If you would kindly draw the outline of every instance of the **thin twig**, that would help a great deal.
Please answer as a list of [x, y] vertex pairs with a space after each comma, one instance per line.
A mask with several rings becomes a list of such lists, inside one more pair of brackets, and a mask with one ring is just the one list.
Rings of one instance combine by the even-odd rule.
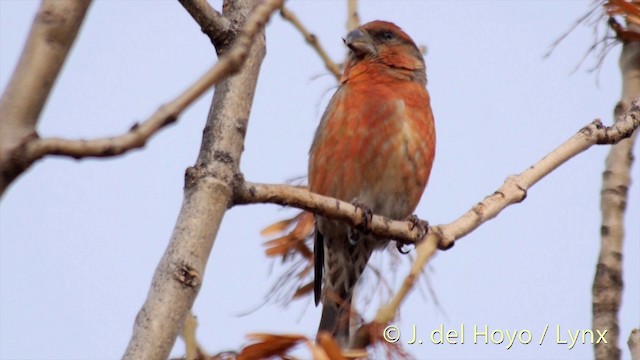
[[280, 13], [283, 18], [288, 21], [302, 34], [306, 41], [318, 54], [324, 63], [327, 69], [333, 74], [335, 78], [339, 80], [341, 75], [340, 67], [331, 59], [320, 43], [316, 35], [312, 34], [302, 23], [293, 12], [282, 5]]
[[[213, 86], [240, 70], [246, 59], [254, 37], [266, 20], [262, 18], [258, 19], [254, 17], [252, 22], [248, 22], [243, 30], [239, 33], [234, 46], [209, 70], [182, 93], [173, 100], [163, 105], [150, 117], [140, 124], [134, 124], [128, 132], [118, 136], [87, 140], [72, 140], [57, 138], [36, 139], [26, 144], [25, 153], [27, 158], [32, 162], [46, 155], [63, 155], [75, 158], [92, 157], [108, 157], [122, 154], [132, 149], [143, 147], [149, 138], [166, 126], [176, 121], [179, 115], [190, 105]], [[268, 16], [269, 13], [259, 14]]]

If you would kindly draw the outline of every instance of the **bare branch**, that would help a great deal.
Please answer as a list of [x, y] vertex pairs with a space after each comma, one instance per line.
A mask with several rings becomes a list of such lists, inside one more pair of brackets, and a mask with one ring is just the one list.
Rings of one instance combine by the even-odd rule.
[[35, 137], [35, 129], [42, 110], [80, 28], [90, 4], [88, 0], [44, 0], [41, 5], [35, 18], [26, 43], [16, 68], [0, 100], [0, 196], [18, 175], [24, 171], [29, 164], [16, 163], [14, 152], [26, 141]]
[[[613, 144], [631, 136], [640, 125], [640, 96], [634, 100], [627, 114], [611, 127], [604, 127], [598, 119], [586, 126], [552, 152], [520, 174], [508, 177], [499, 189], [471, 208], [468, 212], [449, 224], [430, 227], [428, 233], [416, 245], [417, 256], [399, 291], [386, 304], [380, 308], [371, 326], [362, 329], [370, 329], [393, 320], [401, 304], [415, 284], [428, 260], [435, 252], [437, 248], [448, 248], [457, 240], [463, 237], [497, 215], [509, 205], [520, 202], [525, 199], [528, 190], [542, 178], [573, 157], [596, 144]], [[344, 221], [353, 226], [362, 226], [363, 211], [352, 204], [309, 192], [303, 188], [281, 185], [270, 185], [240, 182], [236, 186], [234, 204], [243, 204], [264, 202], [297, 207], [326, 217]], [[415, 241], [420, 235], [418, 230], [413, 228], [410, 221], [394, 221], [374, 214], [367, 226], [368, 230], [378, 236], [390, 238], [407, 243]], [[371, 334], [366, 331], [356, 337], [356, 342], [365, 343]]]
[[168, 246], [155, 271], [146, 301], [136, 317], [132, 336], [123, 359], [167, 359], [188, 311], [192, 306], [202, 283], [207, 262], [223, 217], [232, 199], [234, 174], [238, 171], [240, 156], [244, 147], [244, 138], [261, 63], [265, 54], [264, 26], [270, 15], [282, 5], [282, 0], [268, 0], [257, 2], [250, 0], [235, 0], [224, 3], [225, 14], [233, 24], [239, 24], [243, 26], [232, 46], [221, 58], [218, 64], [224, 69], [239, 67], [237, 59], [247, 57], [241, 70], [235, 76], [227, 78], [216, 87], [196, 165], [187, 169], [182, 207]]
[[[21, 169], [26, 169], [34, 162], [47, 155], [58, 155], [69, 156], [77, 159], [85, 157], [108, 157], [120, 155], [130, 150], [143, 147], [151, 136], [155, 135], [159, 130], [176, 121], [179, 115], [190, 105], [213, 86], [240, 70], [248, 55], [254, 36], [262, 28], [263, 22], [248, 23], [244, 30], [237, 37], [234, 47], [224, 54], [215, 65], [172, 101], [163, 105], [149, 118], [140, 124], [134, 124], [128, 132], [118, 136], [87, 140], [72, 140], [57, 138], [49, 138], [39, 139], [33, 136], [19, 148], [19, 156], [13, 156], [13, 168], [18, 162]], [[5, 188], [0, 188], [1, 192]]]
[[334, 62], [326, 52], [315, 35], [311, 33], [291, 11], [282, 5], [280, 13], [283, 18], [288, 21], [302, 34], [306, 41], [318, 54], [324, 63], [326, 67], [334, 76], [338, 80], [340, 79], [341, 75], [340, 67]]
[[143, 147], [149, 138], [166, 126], [176, 121], [179, 115], [190, 105], [213, 86], [237, 72], [242, 66], [248, 55], [252, 39], [260, 28], [255, 27], [250, 29], [253, 33], [240, 33], [235, 47], [221, 58], [215, 65], [172, 101], [163, 105], [149, 118], [140, 124], [135, 124], [127, 133], [118, 136], [89, 140], [72, 140], [56, 138], [37, 139], [27, 144], [25, 149], [26, 155], [30, 160], [34, 161], [46, 155], [63, 155], [76, 158], [91, 157], [107, 157], [119, 155], [133, 149]]
[[[592, 330], [607, 331], [607, 342], [598, 342], [594, 344], [595, 358], [599, 360], [620, 358], [619, 337], [620, 332], [618, 314], [622, 298], [623, 283], [622, 264], [623, 259], [624, 219], [631, 177], [632, 155], [633, 147], [638, 135], [637, 130], [632, 137], [621, 141], [610, 148], [605, 164], [601, 194], [602, 223], [600, 232], [601, 238], [600, 251], [592, 288], [593, 303], [592, 308]], [[623, 117], [632, 100], [640, 91], [640, 41], [624, 41], [620, 58], [620, 66], [623, 85], [622, 97], [614, 111], [614, 119]], [[640, 25], [628, 23], [628, 32], [636, 33]], [[640, 6], [629, 5], [640, 13]]]
[[[236, 187], [234, 204], [238, 205], [256, 203], [272, 203], [300, 208], [327, 217], [343, 221], [353, 226], [360, 226], [365, 215], [362, 209], [346, 202], [309, 192], [306, 188], [275, 184], [262, 184], [247, 182], [241, 182]], [[377, 235], [409, 243], [419, 240], [419, 230], [412, 229], [413, 225], [410, 221], [393, 221], [378, 215], [373, 215], [366, 227]]]
[[209, 37], [216, 50], [219, 54], [228, 48], [232, 40], [235, 36], [235, 30], [228, 19], [218, 12], [209, 4], [207, 0], [178, 0], [201, 28], [202, 32]]
[[[611, 127], [604, 127], [598, 119], [586, 126], [559, 147], [522, 173], [516, 176], [510, 176], [498, 190], [477, 204], [470, 210], [451, 224], [430, 227], [428, 237], [437, 237], [439, 246], [447, 248], [455, 241], [469, 233], [486, 221], [491, 219], [507, 206], [522, 201], [525, 197], [528, 189], [563, 163], [595, 144], [612, 144], [630, 136], [640, 125], [640, 98], [635, 100], [632, 107], [624, 118], [617, 122]], [[303, 188], [284, 185], [274, 185], [240, 182], [236, 186], [234, 204], [271, 203], [300, 208], [326, 217], [343, 221], [352, 226], [362, 226], [362, 220], [365, 215], [363, 210], [349, 203], [310, 192]], [[371, 220], [366, 224], [368, 230], [377, 235], [406, 243], [416, 242], [420, 234], [411, 221], [396, 221], [374, 214]]]
[[348, 10], [347, 31], [350, 31], [356, 28], [360, 25], [360, 20], [359, 15], [357, 9], [357, 0], [348, 0], [347, 2]]
[[545, 58], [550, 56], [558, 45], [579, 26], [587, 22], [591, 18], [600, 14], [598, 13], [603, 11], [600, 3], [595, 3], [589, 11], [573, 23], [567, 31], [566, 31], [557, 39], [551, 44], [548, 51], [544, 55]]
[[361, 22], [358, 11], [358, 0], [347, 0], [347, 22], [346, 24], [347, 32], [349, 32], [360, 26]]
[[528, 189], [563, 163], [595, 144], [609, 144], [618, 142], [624, 138], [629, 137], [640, 125], [640, 96], [634, 100], [630, 110], [624, 118], [611, 127], [603, 127], [598, 120], [582, 129], [575, 135], [521, 174], [507, 178], [503, 186], [494, 193], [486, 198], [461, 217], [452, 223], [435, 228], [440, 231], [441, 235], [431, 231], [427, 234], [427, 239], [416, 246], [417, 257], [399, 291], [393, 296], [387, 304], [381, 307], [375, 317], [374, 322], [378, 324], [385, 324], [393, 320], [401, 304], [415, 284], [428, 260], [435, 252], [438, 243], [447, 244], [449, 239], [459, 239], [479, 226], [484, 222], [494, 217], [508, 205], [524, 200]]

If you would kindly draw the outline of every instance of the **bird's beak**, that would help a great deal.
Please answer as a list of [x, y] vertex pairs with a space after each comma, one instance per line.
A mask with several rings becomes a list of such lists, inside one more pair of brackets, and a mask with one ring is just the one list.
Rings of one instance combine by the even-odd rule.
[[345, 44], [357, 58], [362, 58], [368, 56], [373, 56], [377, 55], [377, 50], [370, 36], [365, 32], [360, 29], [355, 29], [347, 34], [346, 38], [343, 40]]

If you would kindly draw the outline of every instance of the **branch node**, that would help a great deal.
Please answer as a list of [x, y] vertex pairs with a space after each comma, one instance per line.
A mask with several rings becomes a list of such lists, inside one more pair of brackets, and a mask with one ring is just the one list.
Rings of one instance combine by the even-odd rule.
[[174, 277], [182, 284], [187, 287], [193, 288], [199, 286], [201, 282], [199, 272], [189, 265], [187, 264], [183, 264], [177, 267], [174, 273]]
[[[525, 200], [527, 196], [527, 187], [520, 184], [519, 180], [519, 176], [515, 175], [510, 175], [505, 181], [505, 186], [513, 188], [519, 190], [519, 194], [516, 194], [512, 203], [519, 203]], [[493, 194], [500, 193], [503, 197], [506, 195], [500, 190]]]
[[188, 167], [185, 171], [185, 188], [189, 188], [193, 186], [203, 177], [204, 177], [205, 170], [203, 166], [199, 165], [195, 165], [195, 166]]
[[213, 159], [216, 161], [228, 164], [233, 162], [233, 157], [227, 152], [226, 152], [218, 150], [214, 151]]
[[472, 210], [480, 219], [484, 218], [484, 206], [483, 202], [478, 202], [477, 204], [473, 206]]

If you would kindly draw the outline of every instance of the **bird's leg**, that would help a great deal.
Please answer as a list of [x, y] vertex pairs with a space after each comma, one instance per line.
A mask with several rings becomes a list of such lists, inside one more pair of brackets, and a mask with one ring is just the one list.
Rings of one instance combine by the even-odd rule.
[[[429, 229], [429, 225], [428, 221], [419, 219], [415, 214], [410, 216], [406, 220], [412, 223], [410, 230], [412, 230], [417, 227], [418, 229], [418, 240], [423, 239], [428, 233]], [[452, 248], [455, 243], [452, 242], [446, 246], [442, 245], [442, 243], [438, 243], [438, 250], [448, 250]], [[402, 251], [402, 246], [406, 244], [398, 241], [397, 244], [398, 251], [405, 255], [408, 252]]]
[[[418, 230], [418, 235], [417, 239], [420, 240], [428, 233], [429, 225], [428, 221], [419, 219], [417, 215], [414, 214], [407, 217], [407, 221], [411, 222], [410, 230], [417, 228]], [[396, 241], [396, 245], [398, 250], [401, 254], [406, 254], [410, 252], [410, 250], [405, 251], [403, 248], [406, 244], [400, 241]]]
[[366, 234], [370, 233], [368, 226], [373, 217], [373, 213], [370, 207], [356, 198], [351, 202], [356, 208], [356, 212], [359, 208], [363, 214], [360, 220], [360, 223], [355, 226], [355, 228], [350, 227], [348, 235], [350, 244], [355, 245], [356, 244], [360, 234]]
[[418, 228], [418, 239], [422, 239], [428, 232], [429, 228], [429, 222], [425, 220], [421, 220], [417, 215], [414, 214], [407, 217], [406, 221], [408, 221], [412, 223], [410, 230], [412, 230], [416, 228]]

